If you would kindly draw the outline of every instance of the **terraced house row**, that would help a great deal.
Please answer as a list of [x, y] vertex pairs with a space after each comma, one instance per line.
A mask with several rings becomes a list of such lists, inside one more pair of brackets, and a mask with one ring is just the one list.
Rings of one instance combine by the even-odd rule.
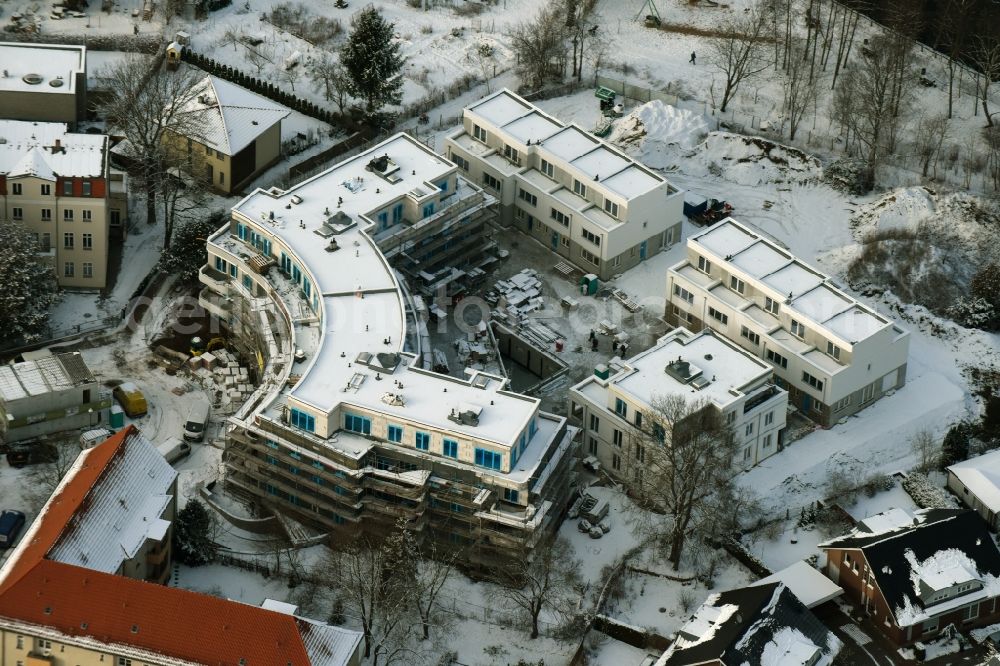
[[844, 292], [826, 275], [794, 257], [786, 249], [730, 218], [688, 238], [686, 259], [668, 269], [666, 321], [698, 331], [708, 327], [771, 364], [777, 384], [789, 392], [789, 403], [813, 420], [829, 427], [904, 385], [910, 333]]
[[481, 191], [459, 175], [457, 166], [402, 133], [288, 190], [256, 190], [233, 208], [231, 223], [207, 240], [208, 261], [201, 271], [203, 306], [223, 319], [248, 357], [258, 359], [259, 390], [228, 422], [225, 460], [228, 485], [306, 521], [336, 532], [384, 531], [402, 517], [424, 537], [462, 546], [464, 564], [487, 575], [509, 558], [529, 557], [534, 546], [559, 520], [574, 484], [573, 429], [564, 418], [540, 411], [538, 400], [507, 390], [507, 379], [478, 371], [459, 379], [425, 370], [413, 299], [374, 239], [394, 227], [402, 234], [431, 218], [461, 227], [488, 202]]

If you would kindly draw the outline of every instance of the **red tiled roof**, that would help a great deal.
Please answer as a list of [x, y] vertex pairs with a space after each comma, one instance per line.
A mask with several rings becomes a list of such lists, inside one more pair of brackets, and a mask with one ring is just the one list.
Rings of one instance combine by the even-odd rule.
[[138, 434], [131, 426], [114, 437], [82, 454], [83, 462], [61, 486], [25, 538], [30, 540], [18, 547], [0, 582], [0, 616], [48, 627], [68, 635], [93, 637], [105, 643], [125, 645], [210, 666], [309, 666], [310, 660], [293, 616], [206, 595], [90, 570], [44, 558], [78, 509], [83, 506], [88, 493], [131, 435]]

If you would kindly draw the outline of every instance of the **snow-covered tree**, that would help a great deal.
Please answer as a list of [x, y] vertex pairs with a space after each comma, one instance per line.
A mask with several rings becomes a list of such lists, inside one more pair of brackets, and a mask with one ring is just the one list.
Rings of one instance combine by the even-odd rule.
[[767, 22], [767, 14], [756, 6], [751, 6], [744, 14], [734, 15], [724, 21], [721, 30], [722, 36], [711, 43], [710, 48], [712, 64], [722, 73], [724, 79], [719, 110], [724, 113], [742, 84], [751, 79], [770, 66], [766, 51]]
[[341, 62], [348, 72], [352, 83], [350, 92], [353, 96], [365, 100], [367, 114], [374, 115], [385, 105], [397, 105], [401, 103], [403, 81], [400, 75], [403, 64], [400, 48], [394, 37], [394, 24], [385, 20], [374, 7], [370, 6], [358, 13], [352, 21], [353, 30], [340, 53]]
[[182, 563], [192, 566], [198, 566], [212, 562], [215, 558], [217, 546], [212, 537], [214, 529], [214, 520], [205, 507], [199, 500], [193, 499], [188, 501], [184, 508], [178, 514], [174, 522], [173, 546], [176, 558]]
[[37, 262], [36, 254], [39, 249], [37, 239], [21, 225], [12, 221], [0, 221], [0, 241], [4, 248], [4, 259], [0, 263], [0, 283], [5, 286], [0, 292], [0, 321], [4, 322], [0, 340], [35, 339], [45, 329], [49, 315], [49, 307], [58, 299], [53, 271]]

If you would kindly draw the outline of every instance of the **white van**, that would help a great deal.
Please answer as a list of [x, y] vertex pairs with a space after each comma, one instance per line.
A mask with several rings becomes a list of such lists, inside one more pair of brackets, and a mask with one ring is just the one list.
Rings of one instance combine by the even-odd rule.
[[185, 423], [183, 435], [184, 440], [192, 442], [199, 442], [203, 441], [209, 418], [210, 408], [208, 402], [200, 402], [192, 408], [189, 418]]
[[167, 462], [172, 464], [183, 458], [189, 454], [191, 450], [191, 445], [175, 437], [172, 437], [156, 447]]

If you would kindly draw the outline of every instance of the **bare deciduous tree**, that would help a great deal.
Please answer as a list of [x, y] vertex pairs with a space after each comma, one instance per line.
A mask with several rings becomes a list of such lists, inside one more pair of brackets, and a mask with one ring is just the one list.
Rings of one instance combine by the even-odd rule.
[[336, 59], [329, 55], [324, 55], [312, 62], [310, 72], [315, 90], [322, 91], [327, 101], [333, 101], [337, 104], [339, 112], [343, 113], [348, 101], [351, 84], [351, 79], [345, 67]]
[[809, 77], [809, 64], [806, 59], [807, 55], [806, 46], [797, 40], [790, 48], [791, 55], [786, 68], [783, 89], [782, 109], [788, 124], [791, 140], [795, 139], [797, 130], [810, 104], [814, 103], [818, 92], [818, 78]]
[[364, 635], [365, 657], [372, 657], [374, 666], [383, 658], [388, 665], [397, 656], [406, 628], [408, 599], [412, 565], [403, 559], [402, 535], [396, 532], [380, 542], [366, 535], [331, 552], [327, 560], [324, 573], [331, 586], [339, 590], [341, 598], [361, 623]]
[[494, 45], [484, 40], [469, 51], [466, 58], [478, 67], [482, 73], [487, 90], [488, 95], [491, 91], [491, 87], [490, 82], [495, 72], [496, 64], [496, 54]]
[[547, 81], [562, 74], [561, 62], [565, 57], [564, 34], [564, 19], [561, 8], [554, 3], [548, 6], [541, 7], [534, 18], [519, 22], [509, 29], [508, 35], [511, 41], [511, 46], [517, 57], [517, 70], [523, 83], [532, 88], [539, 88]]
[[911, 449], [916, 459], [916, 463], [915, 468], [917, 472], [926, 473], [937, 468], [937, 463], [941, 450], [940, 444], [932, 433], [927, 430], [920, 430], [913, 435], [910, 441]]
[[848, 146], [855, 141], [860, 147], [865, 164], [861, 185], [868, 190], [874, 188], [877, 170], [892, 151], [901, 119], [902, 102], [912, 90], [912, 83], [901, 63], [907, 62], [912, 45], [909, 39], [894, 33], [886, 33], [873, 40], [856, 66], [847, 70], [836, 92], [834, 100], [834, 116], [844, 128]]
[[36, 510], [40, 509], [56, 489], [63, 478], [73, 465], [81, 452], [80, 444], [73, 440], [63, 440], [50, 443], [35, 444], [34, 446], [45, 446], [49, 453], [48, 459], [44, 462], [33, 465], [28, 476], [31, 480], [27, 494], [29, 501]]
[[147, 223], [152, 224], [156, 222], [156, 198], [158, 184], [168, 171], [167, 142], [173, 137], [188, 137], [198, 140], [203, 134], [201, 118], [203, 111], [194, 109], [192, 105], [200, 91], [198, 84], [204, 75], [194, 68], [183, 68], [168, 73], [162, 66], [155, 66], [152, 59], [139, 55], [133, 55], [105, 69], [102, 74], [109, 93], [100, 109], [111, 129], [125, 137], [129, 143], [132, 163], [131, 174], [145, 195]]
[[927, 177], [931, 166], [933, 163], [936, 178], [937, 159], [941, 152], [942, 146], [947, 137], [949, 129], [949, 122], [946, 115], [934, 118], [921, 118], [917, 125], [914, 137], [916, 151], [921, 160], [923, 177]]
[[971, 57], [980, 74], [977, 78], [977, 92], [988, 126], [992, 128], [993, 124], [992, 116], [998, 112], [991, 113], [989, 109], [989, 96], [991, 87], [994, 81], [1000, 80], [1000, 37], [994, 35], [977, 37], [971, 50]]
[[698, 508], [710, 499], [712, 495], [723, 491], [731, 493], [735, 468], [735, 438], [716, 408], [704, 401], [688, 402], [687, 395], [671, 394], [656, 397], [642, 419], [643, 427], [634, 429], [631, 433], [628, 458], [632, 479], [627, 485], [642, 507], [647, 509], [652, 523], [644, 526], [648, 534], [664, 544], [674, 571], [679, 569], [685, 542], [696, 521]]
[[572, 591], [578, 582], [579, 561], [575, 559], [572, 547], [563, 537], [536, 545], [530, 558], [525, 556], [508, 566], [503, 572], [507, 586], [500, 589], [500, 594], [529, 617], [531, 624], [531, 639], [539, 637], [539, 615], [546, 608], [559, 612], [566, 610]]
[[269, 63], [274, 63], [274, 50], [272, 46], [266, 43], [262, 43], [256, 46], [245, 45], [245, 58], [255, 69], [258, 77], [261, 76], [264, 66]]
[[439, 548], [431, 540], [422, 553], [410, 533], [406, 531], [408, 557], [414, 564], [415, 569], [412, 581], [412, 601], [420, 616], [423, 640], [429, 640], [432, 620], [439, 606], [439, 597], [446, 583], [455, 571], [455, 565], [461, 553], [461, 549], [455, 548], [447, 551]]
[[714, 66], [720, 70], [725, 78], [720, 106], [720, 111], [724, 112], [741, 85], [771, 65], [764, 53], [768, 22], [766, 13], [756, 6], [752, 7], [742, 15], [736, 15], [726, 21], [721, 29], [725, 36], [713, 41], [710, 50]]

